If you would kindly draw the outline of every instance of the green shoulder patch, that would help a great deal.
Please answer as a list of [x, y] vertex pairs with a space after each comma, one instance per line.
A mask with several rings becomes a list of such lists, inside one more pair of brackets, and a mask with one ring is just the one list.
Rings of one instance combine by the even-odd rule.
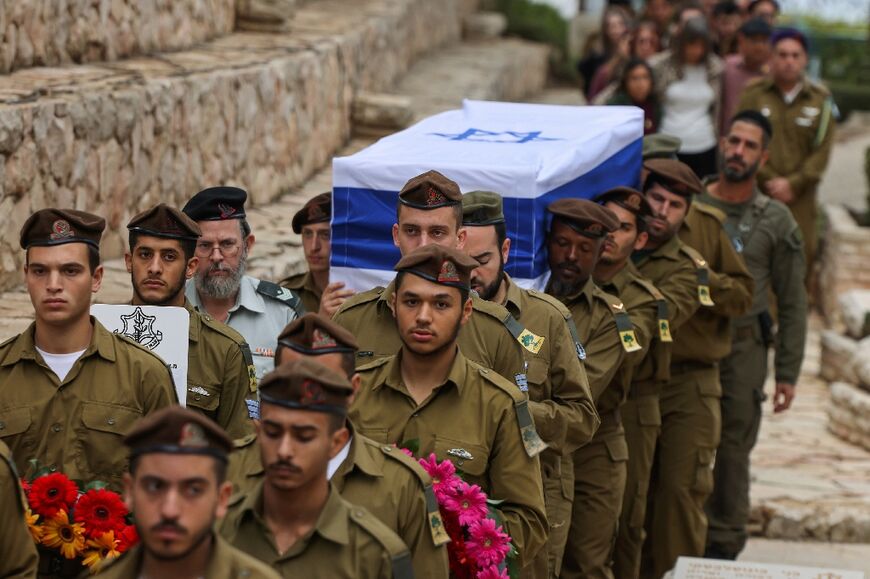
[[696, 249], [682, 243], [681, 247], [682, 251], [691, 258], [696, 268], [698, 283], [698, 297], [700, 304], [706, 307], [711, 307], [715, 305], [712, 299], [709, 283], [709, 277], [710, 273], [708, 264], [702, 255]]

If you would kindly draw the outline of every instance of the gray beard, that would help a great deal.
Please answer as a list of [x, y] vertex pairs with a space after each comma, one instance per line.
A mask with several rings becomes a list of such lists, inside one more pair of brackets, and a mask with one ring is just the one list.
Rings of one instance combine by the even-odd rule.
[[[235, 270], [221, 263], [216, 265], [212, 264], [204, 274], [198, 271], [195, 277], [195, 284], [198, 294], [215, 299], [226, 299], [235, 296], [238, 292], [240, 288], [241, 280], [246, 271], [247, 251], [245, 249], [240, 256], [239, 266]], [[222, 270], [231, 272], [230, 277], [208, 277], [209, 272]]]

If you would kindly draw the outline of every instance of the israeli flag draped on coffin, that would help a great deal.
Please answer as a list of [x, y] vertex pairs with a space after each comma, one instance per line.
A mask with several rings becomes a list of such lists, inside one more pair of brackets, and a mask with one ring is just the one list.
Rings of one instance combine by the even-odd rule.
[[382, 139], [355, 155], [333, 159], [333, 197], [331, 281], [344, 281], [349, 288], [359, 291], [387, 285], [394, 276], [393, 266], [401, 257], [390, 232], [395, 221], [398, 193], [407, 180], [432, 168], [457, 182], [463, 194], [477, 189], [495, 191], [503, 196], [507, 230], [512, 243], [506, 271], [522, 286], [543, 289], [548, 276], [545, 241], [549, 222], [546, 206], [556, 199], [567, 197], [588, 198], [618, 185], [637, 186], [641, 162], [643, 112], [637, 107], [583, 107], [466, 101], [462, 109], [445, 112], [428, 118], [407, 129]]

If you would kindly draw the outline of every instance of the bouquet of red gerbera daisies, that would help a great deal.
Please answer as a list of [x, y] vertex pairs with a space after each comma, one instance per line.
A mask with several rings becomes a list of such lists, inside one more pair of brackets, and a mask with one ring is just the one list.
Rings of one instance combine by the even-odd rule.
[[508, 579], [512, 576], [510, 563], [516, 556], [510, 537], [499, 523], [499, 513], [493, 508], [499, 501], [490, 501], [479, 486], [469, 484], [462, 480], [450, 460], [438, 461], [435, 454], [430, 454], [427, 459], [418, 459], [421, 465], [433, 479], [433, 486], [445, 528], [451, 540], [447, 547], [451, 574], [456, 579]]
[[[78, 570], [83, 565], [96, 574], [105, 561], [115, 558], [138, 542], [138, 536], [129, 519], [129, 514], [125, 504], [118, 494], [105, 488], [103, 483], [93, 482], [80, 489], [78, 485], [61, 472], [38, 475], [31, 481], [21, 481], [28, 502], [27, 523], [34, 541], [39, 546], [40, 556], [72, 562], [78, 562]], [[62, 565], [66, 569], [75, 569], [77, 565]]]

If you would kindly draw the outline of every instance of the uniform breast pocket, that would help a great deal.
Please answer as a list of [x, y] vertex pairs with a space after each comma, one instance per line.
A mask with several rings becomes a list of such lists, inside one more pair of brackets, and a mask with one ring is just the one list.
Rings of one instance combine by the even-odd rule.
[[527, 361], [528, 365], [526, 372], [529, 385], [529, 389], [528, 394], [530, 399], [537, 402], [549, 398], [551, 393], [544, 389], [549, 377], [549, 365], [547, 361], [541, 358], [533, 357]]
[[78, 436], [79, 450], [76, 461], [81, 477], [93, 480], [102, 480], [106, 482], [118, 482], [126, 467], [127, 452], [122, 443], [122, 438], [141, 416], [141, 412], [134, 409], [112, 404], [96, 402], [85, 402], [82, 406], [82, 428]]
[[215, 415], [220, 403], [220, 395], [221, 391], [219, 386], [207, 384], [195, 384], [188, 382], [187, 406], [197, 410], [203, 411], [207, 415], [211, 417]]
[[489, 450], [482, 446], [452, 438], [435, 435], [435, 453], [439, 460], [450, 460], [458, 470], [462, 472], [463, 478], [467, 482], [487, 488], [486, 475], [489, 458]]
[[32, 446], [34, 441], [30, 439], [27, 434], [32, 422], [31, 416], [29, 407], [0, 410], [0, 438], [11, 448]]

